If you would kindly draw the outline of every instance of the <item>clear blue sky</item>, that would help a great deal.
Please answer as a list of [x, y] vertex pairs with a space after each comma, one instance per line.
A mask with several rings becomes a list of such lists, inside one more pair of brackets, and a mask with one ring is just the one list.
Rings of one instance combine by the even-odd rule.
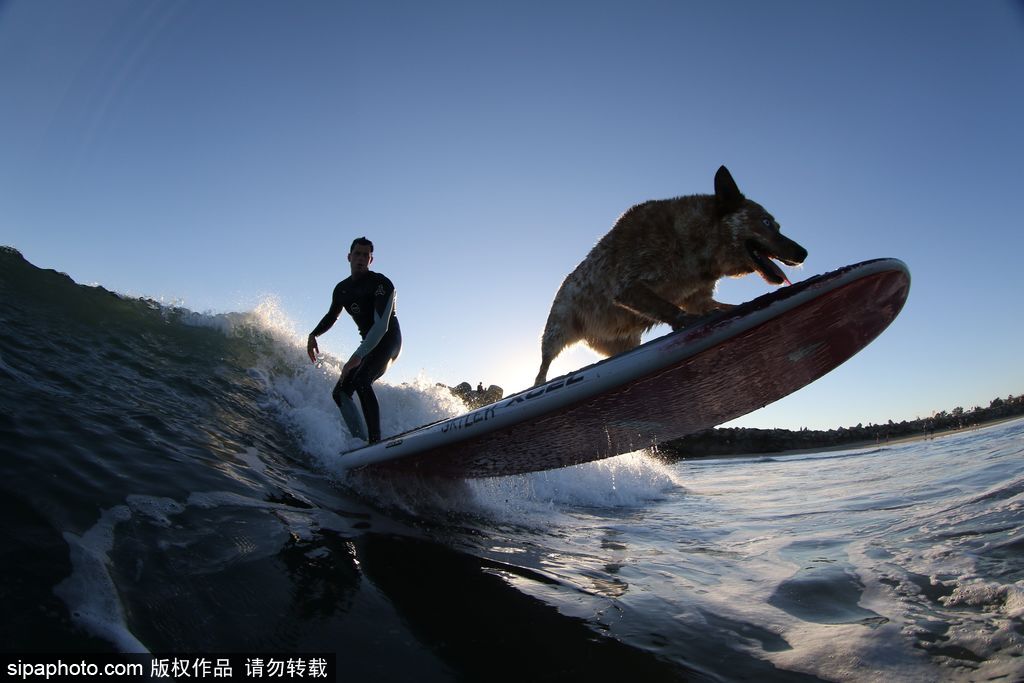
[[[764, 204], [811, 254], [794, 281], [865, 259], [892, 255], [908, 262], [914, 277], [908, 307], [890, 329], [863, 353], [812, 386], [739, 422], [747, 426], [825, 427], [916, 417], [1024, 391], [1022, 275], [1024, 216], [1024, 5], [1007, 1], [674, 1], [342, 2], [14, 0], [0, 3], [0, 243], [15, 246], [33, 263], [125, 294], [163, 299], [203, 313], [248, 310], [269, 296], [303, 339], [326, 310], [333, 285], [349, 273], [345, 257], [351, 238], [365, 233], [377, 243], [375, 268], [396, 282], [406, 349], [386, 380], [484, 381], [515, 390], [528, 386], [539, 362], [539, 335], [559, 282], [628, 206], [644, 200], [711, 191], [714, 171], [724, 162], [748, 196]], [[320, 341], [323, 350], [346, 358], [358, 342], [352, 323], [345, 318]], [[720, 299], [739, 303], [769, 290], [757, 276], [722, 284]], [[580, 348], [564, 355], [552, 374], [596, 358]]]

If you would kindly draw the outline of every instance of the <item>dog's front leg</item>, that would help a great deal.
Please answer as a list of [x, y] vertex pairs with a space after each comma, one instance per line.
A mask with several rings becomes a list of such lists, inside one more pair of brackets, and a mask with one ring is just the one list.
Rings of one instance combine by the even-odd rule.
[[689, 314], [670, 302], [661, 297], [643, 283], [633, 282], [617, 295], [612, 301], [617, 305], [655, 323], [665, 323], [677, 330], [698, 320], [700, 316]]
[[721, 302], [714, 299], [715, 282], [705, 284], [694, 291], [693, 293], [680, 303], [680, 308], [688, 312], [702, 316], [717, 311], [726, 311], [734, 307], [734, 305]]

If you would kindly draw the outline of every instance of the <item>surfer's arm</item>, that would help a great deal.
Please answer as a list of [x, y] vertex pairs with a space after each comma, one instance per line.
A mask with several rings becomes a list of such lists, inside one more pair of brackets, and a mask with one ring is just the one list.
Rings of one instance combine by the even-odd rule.
[[374, 316], [374, 323], [353, 355], [353, 359], [357, 356], [361, 359], [374, 349], [388, 331], [391, 318], [394, 310], [396, 294], [393, 289], [387, 294], [382, 296], [383, 304], [378, 303], [375, 307]]
[[343, 302], [340, 297], [340, 284], [335, 290], [332, 298], [332, 302], [329, 310], [314, 329], [309, 335], [307, 341], [307, 352], [312, 362], [316, 362], [316, 354], [320, 352], [315, 338], [329, 330], [337, 320], [343, 308]]
[[391, 290], [390, 294], [383, 296], [383, 307], [375, 307], [373, 325], [360, 345], [342, 369], [341, 378], [343, 379], [361, 364], [363, 358], [374, 349], [388, 331], [390, 320], [394, 311], [395, 291]]

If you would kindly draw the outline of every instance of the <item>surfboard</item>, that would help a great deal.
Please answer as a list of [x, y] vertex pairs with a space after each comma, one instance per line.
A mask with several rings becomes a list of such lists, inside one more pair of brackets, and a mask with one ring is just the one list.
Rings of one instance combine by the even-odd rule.
[[342, 468], [358, 470], [400, 470], [432, 476], [466, 478], [504, 476], [565, 467], [640, 450], [727, 422], [793, 393], [845, 362], [881, 334], [902, 310], [909, 292], [910, 276], [907, 266], [897, 259], [878, 259], [855, 264], [781, 288], [724, 312], [716, 312], [683, 329], [652, 340], [628, 351], [458, 416], [432, 423], [341, 455]]

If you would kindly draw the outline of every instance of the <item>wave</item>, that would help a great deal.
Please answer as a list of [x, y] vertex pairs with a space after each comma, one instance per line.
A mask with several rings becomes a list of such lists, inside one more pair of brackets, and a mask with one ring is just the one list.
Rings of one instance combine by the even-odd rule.
[[[60, 421], [67, 422], [70, 431], [89, 432], [89, 443], [102, 431], [113, 451], [151, 448], [203, 460], [236, 458], [253, 447], [270, 459], [297, 460], [344, 481], [348, 479], [338, 455], [362, 443], [348, 434], [330, 395], [344, 361], [326, 353], [314, 366], [305, 354], [305, 341], [277, 300], [270, 296], [249, 312], [201, 313], [147, 299], [122, 296], [98, 286], [79, 285], [64, 273], [36, 268], [11, 247], [0, 248], [0, 314], [5, 325], [0, 337], [0, 375], [19, 388], [11, 398], [23, 405], [41, 404], [44, 413], [67, 407]], [[515, 497], [528, 505], [553, 501], [574, 505], [632, 505], [658, 497], [667, 488], [678, 486], [667, 468], [647, 458], [625, 456], [597, 464], [474, 486], [467, 495], [484, 507], [498, 508], [487, 501]], [[445, 387], [423, 375], [411, 383], [374, 385], [381, 406], [383, 434], [394, 434], [466, 411], [466, 405]], [[30, 410], [16, 410], [16, 432], [27, 428]], [[409, 491], [393, 498], [378, 490], [374, 493], [386, 504], [409, 500]], [[45, 425], [34, 430], [41, 437]]]

